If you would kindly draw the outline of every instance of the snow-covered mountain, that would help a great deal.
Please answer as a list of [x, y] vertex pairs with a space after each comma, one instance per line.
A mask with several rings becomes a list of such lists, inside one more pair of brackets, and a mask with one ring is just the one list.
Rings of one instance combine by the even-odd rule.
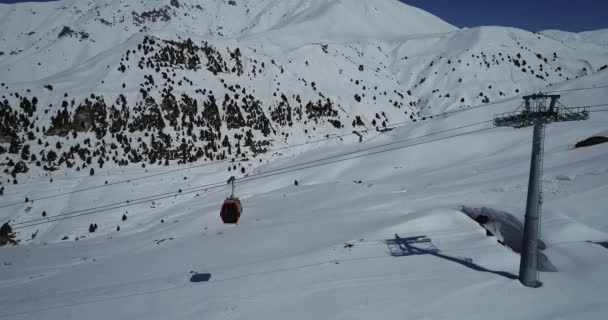
[[[588, 122], [548, 125], [545, 146], [543, 232], [544, 287], [536, 290], [524, 288], [516, 281], [530, 151], [531, 130], [490, 129], [492, 114], [515, 110], [524, 94], [546, 91], [560, 92], [565, 106], [605, 105], [608, 101], [608, 57], [604, 30], [577, 35], [554, 31], [534, 33], [512, 28], [484, 27], [461, 30], [426, 12], [393, 0], [139, 0], [65, 1], [0, 5], [0, 224], [10, 220], [20, 245], [0, 248], [0, 317], [32, 319], [100, 318], [177, 319], [378, 319], [399, 317], [433, 319], [553, 319], [558, 318], [599, 319], [605, 312], [608, 221], [605, 214], [608, 173], [606, 144], [576, 149], [572, 145], [591, 136], [607, 136], [608, 114], [597, 107]], [[239, 226], [224, 226], [218, 216], [219, 205], [231, 191], [223, 182], [233, 175], [241, 179], [236, 191], [246, 207]], [[463, 213], [462, 205], [491, 216], [493, 237]], [[309, 163], [320, 166], [250, 181], [245, 177], [306, 167]], [[408, 145], [403, 149], [362, 157], [357, 156]], [[100, 225], [94, 233], [87, 230], [91, 224]], [[468, 112], [434, 115], [472, 108]]]
[[[456, 28], [425, 12], [390, 0], [382, 0], [371, 3], [362, 1], [292, 0], [231, 1], [217, 0], [195, 1], [164, 0], [140, 1], [117, 0], [113, 1], [64, 1], [36, 4], [2, 5], [2, 45], [5, 56], [19, 53], [19, 57], [5, 60], [13, 64], [13, 73], [3, 71], [3, 78], [26, 81], [42, 79], [77, 66], [100, 54], [118, 50], [117, 54], [124, 54], [124, 48], [117, 48], [136, 35], [144, 34], [165, 35], [170, 39], [180, 36], [239, 39], [256, 36], [264, 37], [270, 42], [277, 40], [279, 48], [289, 47], [285, 41], [306, 44], [318, 42], [391, 38], [398, 38], [404, 35], [451, 31]], [[32, 61], [35, 66], [39, 59], [45, 62], [43, 66], [29, 68]], [[14, 63], [23, 60], [23, 64]]]
[[[81, 170], [117, 164], [167, 164], [176, 158], [183, 162], [224, 159], [263, 152], [267, 147], [303, 143], [331, 134], [349, 133], [360, 128], [381, 130], [409, 119], [423, 119], [447, 110], [469, 107], [537, 90], [598, 71], [608, 60], [608, 52], [603, 48], [577, 49], [550, 38], [516, 29], [486, 28], [459, 30], [428, 13], [393, 0], [365, 1], [297, 0], [235, 1], [135, 1], [119, 0], [106, 2], [63, 1], [0, 6], [2, 19], [0, 69], [3, 116], [0, 139], [11, 146], [2, 146], [0, 152], [9, 152], [9, 172], [18, 173], [36, 166], [50, 172], [65, 167]], [[20, 109], [27, 119], [18, 119]]]
[[541, 32], [542, 34], [557, 40], [571, 45], [575, 47], [582, 46], [581, 50], [586, 46], [601, 46], [605, 47], [608, 46], [608, 29], [604, 29], [600, 30], [575, 33], [568, 32], [557, 30], [546, 30]]

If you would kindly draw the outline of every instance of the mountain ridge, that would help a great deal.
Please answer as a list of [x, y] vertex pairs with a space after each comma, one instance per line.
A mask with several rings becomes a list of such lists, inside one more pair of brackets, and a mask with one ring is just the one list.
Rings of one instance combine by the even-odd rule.
[[[274, 146], [278, 147], [304, 143], [331, 135], [385, 130], [393, 124], [427, 119], [445, 111], [463, 109], [543, 89], [600, 71], [608, 60], [608, 51], [595, 45], [583, 50], [544, 36], [515, 28], [485, 27], [460, 30], [425, 12], [392, 0], [369, 2], [314, 0], [265, 1], [259, 2], [208, 0], [205, 5], [183, 0], [144, 2], [115, 0], [108, 3], [65, 1], [51, 4], [2, 6], [0, 12], [17, 11], [33, 15], [33, 8], [53, 8], [44, 21], [53, 20], [47, 45], [41, 49], [32, 44], [24, 52], [0, 56], [0, 91], [5, 123], [0, 129], [0, 136], [5, 143], [1, 150], [10, 165], [4, 171], [15, 179], [25, 169], [52, 171], [61, 169], [82, 170], [112, 165], [153, 165], [214, 160], [257, 154]], [[193, 17], [194, 11], [204, 23], [197, 27], [209, 33], [195, 34], [192, 29], [174, 30]], [[218, 26], [248, 14], [249, 18], [228, 30]], [[31, 36], [24, 30], [13, 35], [21, 43]], [[414, 33], [397, 30], [394, 25], [411, 25]], [[366, 138], [359, 134], [343, 143], [354, 143]], [[56, 10], [61, 10], [68, 20], [54, 19]], [[4, 20], [4, 25], [24, 26], [14, 21]], [[108, 28], [117, 32], [104, 38]], [[351, 18], [334, 21], [342, 14]], [[368, 15], [374, 19], [357, 22]], [[113, 13], [111, 19], [102, 12]]]

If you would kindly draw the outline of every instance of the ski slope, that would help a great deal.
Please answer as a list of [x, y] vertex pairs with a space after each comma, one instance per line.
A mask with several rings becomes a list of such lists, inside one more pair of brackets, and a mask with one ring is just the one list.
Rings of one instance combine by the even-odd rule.
[[[272, 95], [279, 89], [295, 107], [294, 94], [306, 101], [317, 99], [320, 91], [333, 100], [344, 128], [306, 118], [289, 126], [272, 123], [277, 133], [269, 138], [270, 152], [218, 160], [166, 165], [135, 162], [122, 166], [110, 162], [100, 168], [93, 157], [94, 176], [79, 158], [74, 161], [79, 171], [60, 163], [54, 172], [33, 165], [14, 182], [10, 174], [1, 173], [0, 224], [10, 220], [20, 245], [0, 247], [0, 319], [390, 319], [603, 319], [606, 313], [608, 243], [608, 143], [574, 150], [575, 143], [593, 136], [608, 136], [608, 70], [600, 70], [608, 61], [602, 31], [577, 35], [555, 32], [532, 33], [512, 28], [485, 27], [460, 30], [423, 11], [390, 0], [368, 1], [291, 0], [235, 1], [236, 6], [222, 0], [194, 1], [128, 1], [88, 2], [67, 0], [37, 4], [0, 5], [0, 44], [17, 53], [0, 55], [0, 93], [20, 113], [19, 97], [36, 95], [41, 102], [31, 118], [48, 128], [51, 118], [43, 110], [58, 111], [65, 93], [78, 104], [95, 92], [112, 105], [120, 93], [126, 95], [132, 113], [143, 100], [139, 90], [151, 70], [138, 69], [137, 61], [146, 55], [135, 50], [145, 37], [169, 41], [190, 38], [197, 44], [207, 41], [224, 57], [240, 47], [246, 71], [265, 62], [267, 67], [257, 78], [170, 66], [176, 75], [163, 83], [189, 77], [193, 82], [175, 86], [175, 95], [188, 94], [202, 105], [207, 97], [196, 90], [210, 89], [219, 97], [232, 93], [226, 85], [240, 85], [259, 100], [266, 115], [283, 99]], [[541, 288], [528, 289], [518, 282], [519, 256], [517, 252], [525, 206], [533, 129], [492, 128], [492, 115], [517, 109], [522, 95], [542, 91], [559, 92], [566, 107], [593, 106], [590, 121], [552, 124], [547, 127], [543, 184], [542, 240], [545, 244]], [[117, 142], [111, 133], [98, 140], [93, 132], [79, 132], [77, 137], [47, 136], [37, 132], [34, 137], [50, 145], [31, 143], [32, 154], [51, 151], [59, 141], [65, 150], [86, 140]], [[237, 191], [245, 210], [237, 226], [222, 225], [218, 209], [231, 190], [225, 182], [232, 175], [237, 177]], [[494, 237], [464, 213], [463, 206], [474, 212], [492, 212]], [[138, 23], [142, 12], [167, 7], [172, 19]], [[381, 133], [372, 122], [383, 111], [392, 130]], [[147, 143], [155, 131], [124, 132], [129, 138]], [[90, 37], [56, 37], [65, 25]], [[20, 154], [2, 154], [3, 172], [9, 160], [19, 161]], [[222, 122], [222, 137], [241, 133]], [[177, 142], [181, 130], [169, 128], [165, 131]], [[149, 95], [160, 101], [162, 89], [156, 88]], [[364, 126], [349, 125], [360, 114]], [[89, 233], [89, 224], [98, 224], [97, 232]], [[124, 73], [116, 71], [122, 63], [129, 67]], [[365, 94], [359, 103], [352, 96]], [[266, 138], [255, 130], [255, 139]], [[26, 141], [27, 132], [17, 133]]]
[[[440, 319], [482, 318], [511, 319], [551, 319], [560, 318], [599, 319], [606, 311], [604, 300], [608, 285], [603, 274], [608, 258], [607, 248], [587, 242], [608, 240], [608, 221], [605, 216], [608, 167], [606, 145], [574, 150], [564, 148], [589, 136], [605, 133], [606, 113], [594, 112], [588, 122], [550, 125], [547, 131], [542, 239], [548, 246], [543, 252], [558, 271], [541, 273], [542, 289], [528, 289], [512, 278], [518, 273], [519, 255], [503, 246], [459, 210], [461, 206], [493, 208], [523, 219], [531, 135], [531, 129], [496, 129], [265, 179], [236, 187], [246, 209], [238, 226], [221, 225], [218, 212], [221, 201], [230, 192], [228, 187], [103, 213], [50, 225], [36, 244], [2, 248], [2, 272], [0, 276], [2, 318], [19, 319], [105, 318], [108, 308], [117, 318], [176, 319], [386, 318], [401, 317]], [[58, 200], [35, 202], [30, 212], [37, 216], [41, 210], [59, 212], [154, 194], [160, 187], [173, 190], [215, 181], [219, 169], [209, 167], [65, 197]], [[325, 147], [256, 167], [259, 172], [486, 120], [494, 113], [515, 109], [517, 101], [456, 114], [441, 120], [405, 126], [358, 145]], [[94, 177], [60, 176], [51, 190], [45, 180], [21, 185], [15, 194], [43, 194], [74, 189], [144, 174], [139, 170], [112, 171]], [[605, 89], [564, 93], [564, 104], [597, 104], [608, 99]], [[559, 89], [588, 87], [607, 79], [604, 75], [573, 82]], [[87, 236], [85, 221], [95, 221], [100, 227], [96, 234]], [[120, 218], [126, 209], [129, 220], [122, 222]], [[471, 128], [446, 135], [475, 130]], [[86, 235], [78, 241], [73, 237]]]

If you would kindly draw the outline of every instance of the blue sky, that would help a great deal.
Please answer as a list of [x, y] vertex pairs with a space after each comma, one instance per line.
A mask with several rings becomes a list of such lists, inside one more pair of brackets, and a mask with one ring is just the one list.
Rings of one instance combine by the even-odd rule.
[[492, 25], [516, 27], [532, 31], [538, 31], [550, 29], [556, 29], [574, 32], [602, 29], [608, 28], [608, 0], [602, 0], [461, 0], [400, 0], [403, 2], [426, 10], [459, 27], [473, 27], [483, 25]]
[[[459, 27], [473, 27], [483, 25], [492, 25], [516, 27], [532, 31], [537, 31], [549, 29], [556, 29], [575, 32], [608, 28], [608, 0], [602, 0], [461, 0], [401, 0], [401, 1], [424, 9]], [[0, 0], [0, 3], [24, 2], [22, 0]], [[360, 1], [375, 1], [373, 0], [356, 0]]]

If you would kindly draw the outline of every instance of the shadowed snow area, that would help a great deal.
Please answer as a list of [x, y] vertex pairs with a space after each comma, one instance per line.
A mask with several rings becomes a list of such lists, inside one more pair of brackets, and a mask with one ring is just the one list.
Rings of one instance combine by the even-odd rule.
[[[465, 206], [462, 211], [474, 220], [478, 220], [482, 216], [487, 218], [488, 222], [483, 224], [483, 227], [491, 233], [491, 236], [495, 236], [500, 243], [511, 249], [515, 252], [521, 254], [522, 249], [523, 229], [523, 223], [516, 217], [512, 214], [484, 207], [482, 208], [469, 208]], [[538, 270], [545, 272], [557, 272], [556, 268], [544, 253], [539, 252], [539, 257]], [[545, 250], [546, 246], [545, 242], [539, 238], [539, 250]]]

